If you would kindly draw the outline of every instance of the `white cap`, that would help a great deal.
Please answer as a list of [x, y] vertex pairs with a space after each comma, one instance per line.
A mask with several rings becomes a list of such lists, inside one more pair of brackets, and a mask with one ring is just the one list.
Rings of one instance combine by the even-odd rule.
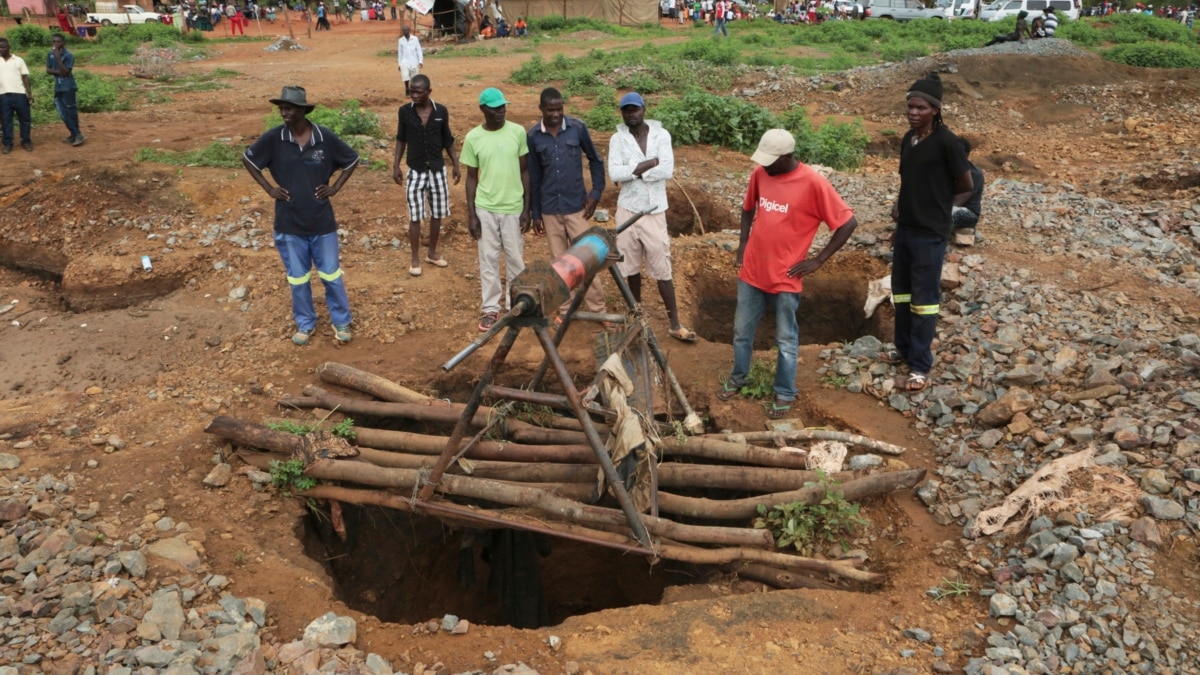
[[793, 154], [795, 149], [795, 139], [786, 129], [769, 129], [762, 137], [755, 152], [751, 157], [752, 161], [760, 165], [767, 166], [772, 164], [782, 156]]

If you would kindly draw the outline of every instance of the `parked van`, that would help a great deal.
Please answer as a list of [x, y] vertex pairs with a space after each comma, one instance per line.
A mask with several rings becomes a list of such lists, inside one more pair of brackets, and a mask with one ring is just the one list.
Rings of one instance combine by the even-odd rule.
[[1079, 8], [1073, 0], [999, 0], [983, 8], [980, 18], [987, 21], [999, 21], [1010, 16], [1016, 16], [1021, 10], [1028, 11], [1030, 21], [1043, 13], [1048, 5], [1054, 8], [1060, 20], [1078, 20], [1080, 13]]
[[956, 19], [969, 18], [978, 18], [981, 10], [981, 0], [953, 0], [952, 18]]
[[870, 0], [868, 19], [883, 19], [899, 21], [905, 21], [924, 18], [949, 19], [952, 13], [952, 7], [948, 5], [943, 7], [926, 8], [921, 0]]

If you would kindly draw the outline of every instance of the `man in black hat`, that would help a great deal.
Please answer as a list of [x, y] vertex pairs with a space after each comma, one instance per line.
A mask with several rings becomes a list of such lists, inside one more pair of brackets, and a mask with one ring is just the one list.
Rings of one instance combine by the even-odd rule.
[[[325, 288], [325, 300], [330, 313], [336, 340], [345, 344], [351, 341], [349, 303], [338, 256], [337, 225], [330, 200], [353, 173], [359, 161], [358, 154], [328, 128], [310, 123], [305, 117], [316, 107], [306, 101], [306, 91], [300, 86], [284, 86], [279, 98], [269, 100], [277, 106], [284, 123], [263, 134], [244, 153], [243, 164], [254, 179], [275, 201], [274, 241], [285, 267], [292, 295], [294, 321], [297, 327], [293, 343], [307, 345], [318, 324], [310, 285], [311, 271], [314, 266]], [[278, 185], [272, 186], [262, 174], [268, 167]], [[342, 172], [331, 187], [329, 180], [337, 168]]]
[[952, 227], [952, 207], [965, 205], [972, 196], [973, 184], [968, 160], [958, 137], [945, 126], [941, 117], [943, 85], [935, 72], [913, 84], [907, 95], [907, 116], [910, 128], [901, 141], [899, 173], [902, 179], [899, 194], [890, 214], [896, 223], [893, 247], [892, 291], [895, 310], [895, 350], [884, 353], [883, 360], [894, 363], [907, 363], [911, 373], [904, 383], [905, 390], [913, 393], [925, 390], [933, 360], [931, 348], [939, 312], [941, 269]]

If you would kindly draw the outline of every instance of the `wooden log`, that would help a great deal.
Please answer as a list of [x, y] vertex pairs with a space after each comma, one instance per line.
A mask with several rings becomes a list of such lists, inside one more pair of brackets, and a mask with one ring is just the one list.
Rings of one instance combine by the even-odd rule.
[[[464, 404], [448, 403], [436, 399], [418, 403], [401, 403], [355, 399], [333, 394], [315, 386], [305, 387], [306, 397], [283, 396], [278, 405], [300, 409], [313, 408], [335, 409], [345, 414], [387, 418], [398, 417], [424, 422], [451, 425], [457, 422], [464, 408]], [[512, 418], [504, 419], [504, 426], [514, 439], [523, 442], [537, 442], [563, 444], [580, 444], [586, 442], [577, 420], [555, 417], [551, 421], [562, 426], [574, 425], [574, 429], [552, 429], [540, 427]], [[470, 422], [474, 427], [481, 428], [488, 425], [493, 408], [481, 406]], [[599, 427], [604, 435], [608, 432], [606, 427]], [[519, 437], [518, 432], [528, 432]]]
[[[568, 467], [563, 465], [577, 464], [595, 466], [594, 454], [588, 446], [544, 446], [482, 441], [466, 455], [480, 468], [475, 475], [514, 481], [549, 482], [586, 482], [594, 478], [595, 469], [584, 466]], [[816, 472], [773, 468], [705, 465], [665, 462], [659, 465], [659, 484], [666, 487], [731, 489], [758, 492], [775, 492], [802, 489], [806, 483], [818, 480]], [[439, 454], [445, 443], [444, 437], [355, 427], [362, 459], [382, 467], [424, 469], [431, 464], [421, 459], [378, 450], [404, 450], [432, 457]], [[207, 431], [244, 445], [290, 454], [295, 450], [298, 437], [291, 433], [274, 431], [223, 416], [214, 420]], [[830, 477], [842, 483], [862, 476], [855, 472], [839, 472]], [[505, 465], [518, 462], [534, 463], [536, 467], [525, 470]]]
[[772, 448], [768, 448], [739, 443], [735, 443], [704, 437], [687, 437], [682, 441], [675, 437], [663, 438], [663, 443], [659, 446], [664, 456], [684, 455], [763, 466], [804, 470], [806, 467], [806, 454]]
[[[730, 489], [764, 493], [801, 489], [806, 483], [819, 481], [818, 472], [774, 468], [695, 464], [688, 464], [677, 462], [664, 462], [658, 466], [660, 487], [705, 488]], [[861, 476], [861, 473], [848, 471], [833, 474], [829, 477], [838, 482], [845, 482]]]
[[[486, 500], [513, 506], [532, 507], [573, 522], [619, 524], [626, 523], [625, 515], [619, 510], [593, 506], [554, 494], [551, 490], [484, 479], [447, 474], [442, 476], [437, 489], [444, 494]], [[318, 460], [307, 467], [305, 473], [315, 478], [345, 481], [366, 485], [410, 491], [421, 476], [419, 471], [403, 469], [384, 469], [364, 463], [341, 460]], [[772, 538], [768, 531], [755, 529], [686, 525], [660, 518], [642, 516], [648, 530], [659, 536], [669, 536], [678, 540], [712, 544], [769, 547]], [[559, 484], [549, 487], [561, 494], [592, 487], [584, 485]]]
[[[469, 476], [502, 480], [507, 483], [576, 483], [594, 485], [596, 478], [596, 467], [565, 464], [529, 464], [512, 461], [471, 461], [472, 471]], [[368, 448], [359, 448], [359, 459], [383, 468], [430, 468], [436, 459], [426, 455], [412, 455], [385, 452]], [[271, 461], [281, 459], [281, 455], [276, 453], [240, 452], [237, 457], [247, 464], [265, 471], [270, 471]], [[466, 474], [461, 468], [453, 467], [456, 474]]]
[[317, 375], [325, 382], [362, 392], [384, 401], [412, 403], [430, 400], [430, 397], [393, 382], [387, 379], [346, 365], [333, 362], [326, 362], [317, 367]]
[[[659, 504], [662, 511], [678, 515], [723, 520], [749, 519], [756, 516], [758, 505], [763, 504], [770, 507], [780, 504], [799, 502], [811, 505], [820, 502], [826, 491], [823, 485], [786, 492], [768, 494], [737, 500], [716, 500], [687, 497], [665, 492], [659, 492]], [[880, 494], [913, 487], [925, 477], [926, 468], [875, 474], [846, 482], [838, 487], [846, 501], [855, 501]]]
[[[467, 456], [472, 459], [532, 462], [551, 462], [573, 464], [596, 464], [595, 455], [590, 446], [580, 444], [556, 445], [512, 443], [481, 440], [467, 452]], [[361, 445], [379, 449], [403, 451], [417, 454], [440, 455], [447, 442], [447, 437], [396, 431], [361, 428], [356, 428], [356, 441]]]
[[735, 574], [740, 577], [760, 582], [781, 589], [806, 589], [839, 591], [854, 590], [848, 587], [844, 587], [787, 570], [753, 563], [743, 563], [730, 566]]
[[708, 434], [703, 437], [738, 443], [772, 442], [777, 441], [835, 441], [867, 448], [883, 454], [900, 455], [906, 452], [906, 448], [852, 433], [822, 429], [805, 429], [785, 432], [754, 432], [719, 434]]
[[300, 437], [292, 433], [272, 430], [262, 426], [223, 415], [215, 416], [204, 431], [211, 434], [234, 441], [238, 444], [290, 455], [300, 447]]

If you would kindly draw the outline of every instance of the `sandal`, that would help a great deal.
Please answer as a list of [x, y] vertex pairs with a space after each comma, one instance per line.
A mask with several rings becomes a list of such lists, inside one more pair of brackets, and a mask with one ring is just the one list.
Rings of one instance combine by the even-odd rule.
[[482, 332], [487, 332], [495, 325], [498, 319], [498, 313], [494, 312], [490, 312], [483, 314], [478, 325], [478, 329]]
[[904, 387], [905, 391], [909, 393], [917, 393], [924, 390], [928, 385], [928, 377], [926, 374], [914, 373], [907, 378]]
[[895, 365], [905, 363], [905, 358], [897, 350], [893, 349], [880, 353], [878, 360], [884, 363]]
[[679, 329], [670, 331], [669, 333], [671, 337], [683, 342], [693, 343], [697, 341], [697, 336], [695, 332], [685, 327], [681, 326]]
[[781, 419], [789, 413], [792, 407], [791, 403], [782, 406], [776, 401], [772, 401], [768, 407], [766, 413], [768, 418], [775, 420]]
[[731, 387], [727, 380], [720, 387], [716, 395], [719, 400], [724, 401], [728, 401], [737, 396], [740, 392], [740, 387]]
[[440, 268], [444, 268], [448, 266], [448, 262], [443, 258], [434, 259], [427, 255], [424, 259], [425, 262], [432, 264]]
[[419, 266], [410, 267], [409, 272], [411, 276], [417, 277], [421, 276], [422, 272], [422, 268], [418, 265]]

